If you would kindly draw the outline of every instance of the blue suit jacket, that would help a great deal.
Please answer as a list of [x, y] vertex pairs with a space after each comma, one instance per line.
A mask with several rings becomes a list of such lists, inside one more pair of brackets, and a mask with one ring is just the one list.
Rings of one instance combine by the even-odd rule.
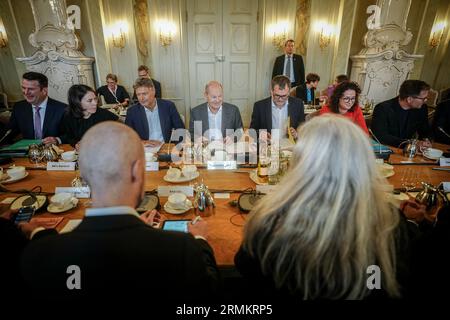
[[[170, 142], [171, 135], [173, 129], [185, 128], [184, 124], [173, 102], [169, 101], [170, 100], [157, 99], [159, 118], [162, 132], [165, 142]], [[125, 123], [136, 131], [142, 140], [149, 140], [149, 126], [144, 108], [139, 102], [128, 109]]]
[[[10, 135], [11, 139], [18, 134], [22, 134], [23, 139], [35, 139], [32, 105], [25, 100], [15, 103], [9, 122], [9, 127], [12, 131]], [[61, 124], [67, 105], [54, 99], [48, 98], [47, 106], [45, 112], [42, 134], [42, 138], [49, 137], [59, 137], [61, 134]]]

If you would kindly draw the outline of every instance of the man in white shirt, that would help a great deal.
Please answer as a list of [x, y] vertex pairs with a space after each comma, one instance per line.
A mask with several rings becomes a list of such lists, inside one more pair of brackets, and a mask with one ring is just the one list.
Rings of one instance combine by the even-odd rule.
[[[190, 131], [191, 139], [195, 139], [197, 142], [198, 136], [203, 136], [204, 139], [210, 141], [219, 140], [228, 143], [233, 142], [233, 134], [239, 139], [243, 131], [243, 126], [240, 112], [238, 107], [229, 103], [223, 102], [223, 89], [222, 84], [216, 81], [210, 81], [205, 87], [204, 96], [207, 102], [195, 107], [191, 111], [189, 130]], [[201, 124], [201, 131], [195, 133], [195, 121], [199, 129]]]

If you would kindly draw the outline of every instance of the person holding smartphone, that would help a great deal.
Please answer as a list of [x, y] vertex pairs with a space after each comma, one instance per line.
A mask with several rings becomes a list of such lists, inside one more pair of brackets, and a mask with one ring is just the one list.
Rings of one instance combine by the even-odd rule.
[[[102, 122], [88, 130], [81, 140], [79, 158], [80, 175], [91, 187], [92, 206], [86, 210], [84, 218], [78, 227], [69, 233], [49, 237], [32, 243], [26, 248], [21, 261], [21, 269], [25, 280], [31, 291], [46, 299], [70, 300], [76, 298], [87, 299], [99, 297], [125, 300], [129, 299], [136, 300], [144, 299], [146, 304], [157, 304], [163, 300], [173, 302], [204, 302], [214, 294], [218, 276], [218, 272], [213, 252], [207, 241], [207, 228], [205, 220], [189, 226], [189, 233], [166, 231], [150, 226], [161, 218], [156, 211], [149, 212], [140, 217], [135, 210], [144, 195], [145, 173], [145, 157], [140, 138], [134, 130], [123, 124], [116, 122]], [[70, 290], [66, 284], [70, 275], [67, 271], [68, 266], [78, 266], [80, 271], [80, 290]]]

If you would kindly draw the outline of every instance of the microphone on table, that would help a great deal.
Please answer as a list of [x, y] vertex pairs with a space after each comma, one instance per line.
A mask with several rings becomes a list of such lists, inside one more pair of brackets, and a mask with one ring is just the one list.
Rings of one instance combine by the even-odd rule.
[[11, 129], [7, 130], [7, 131], [0, 140], [0, 144], [12, 131], [12, 129]]
[[374, 139], [378, 142], [379, 146], [379, 152], [381, 156], [382, 151], [381, 153], [382, 146], [381, 142], [379, 140], [370, 128], [368, 128], [368, 130]]
[[449, 138], [450, 138], [450, 136], [442, 127], [438, 127], [438, 128], [443, 134]]

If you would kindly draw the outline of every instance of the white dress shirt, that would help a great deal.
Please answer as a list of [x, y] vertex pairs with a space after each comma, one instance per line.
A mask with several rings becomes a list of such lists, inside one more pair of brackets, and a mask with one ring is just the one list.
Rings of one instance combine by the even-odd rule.
[[159, 141], [164, 142], [164, 138], [161, 127], [157, 102], [156, 101], [155, 107], [152, 112], [149, 108], [144, 107], [148, 123], [149, 131], [149, 140], [155, 140]]
[[272, 109], [272, 130], [275, 129], [279, 129], [280, 131], [280, 137], [285, 137], [287, 133], [287, 129], [288, 107], [288, 99], [285, 103], [281, 108], [277, 107], [274, 103], [272, 99], [271, 101]]
[[223, 139], [222, 132], [222, 106], [220, 106], [219, 110], [215, 113], [211, 112], [210, 108], [211, 107], [207, 106], [208, 113], [209, 133], [209, 139], [210, 141], [215, 140], [219, 140]]

